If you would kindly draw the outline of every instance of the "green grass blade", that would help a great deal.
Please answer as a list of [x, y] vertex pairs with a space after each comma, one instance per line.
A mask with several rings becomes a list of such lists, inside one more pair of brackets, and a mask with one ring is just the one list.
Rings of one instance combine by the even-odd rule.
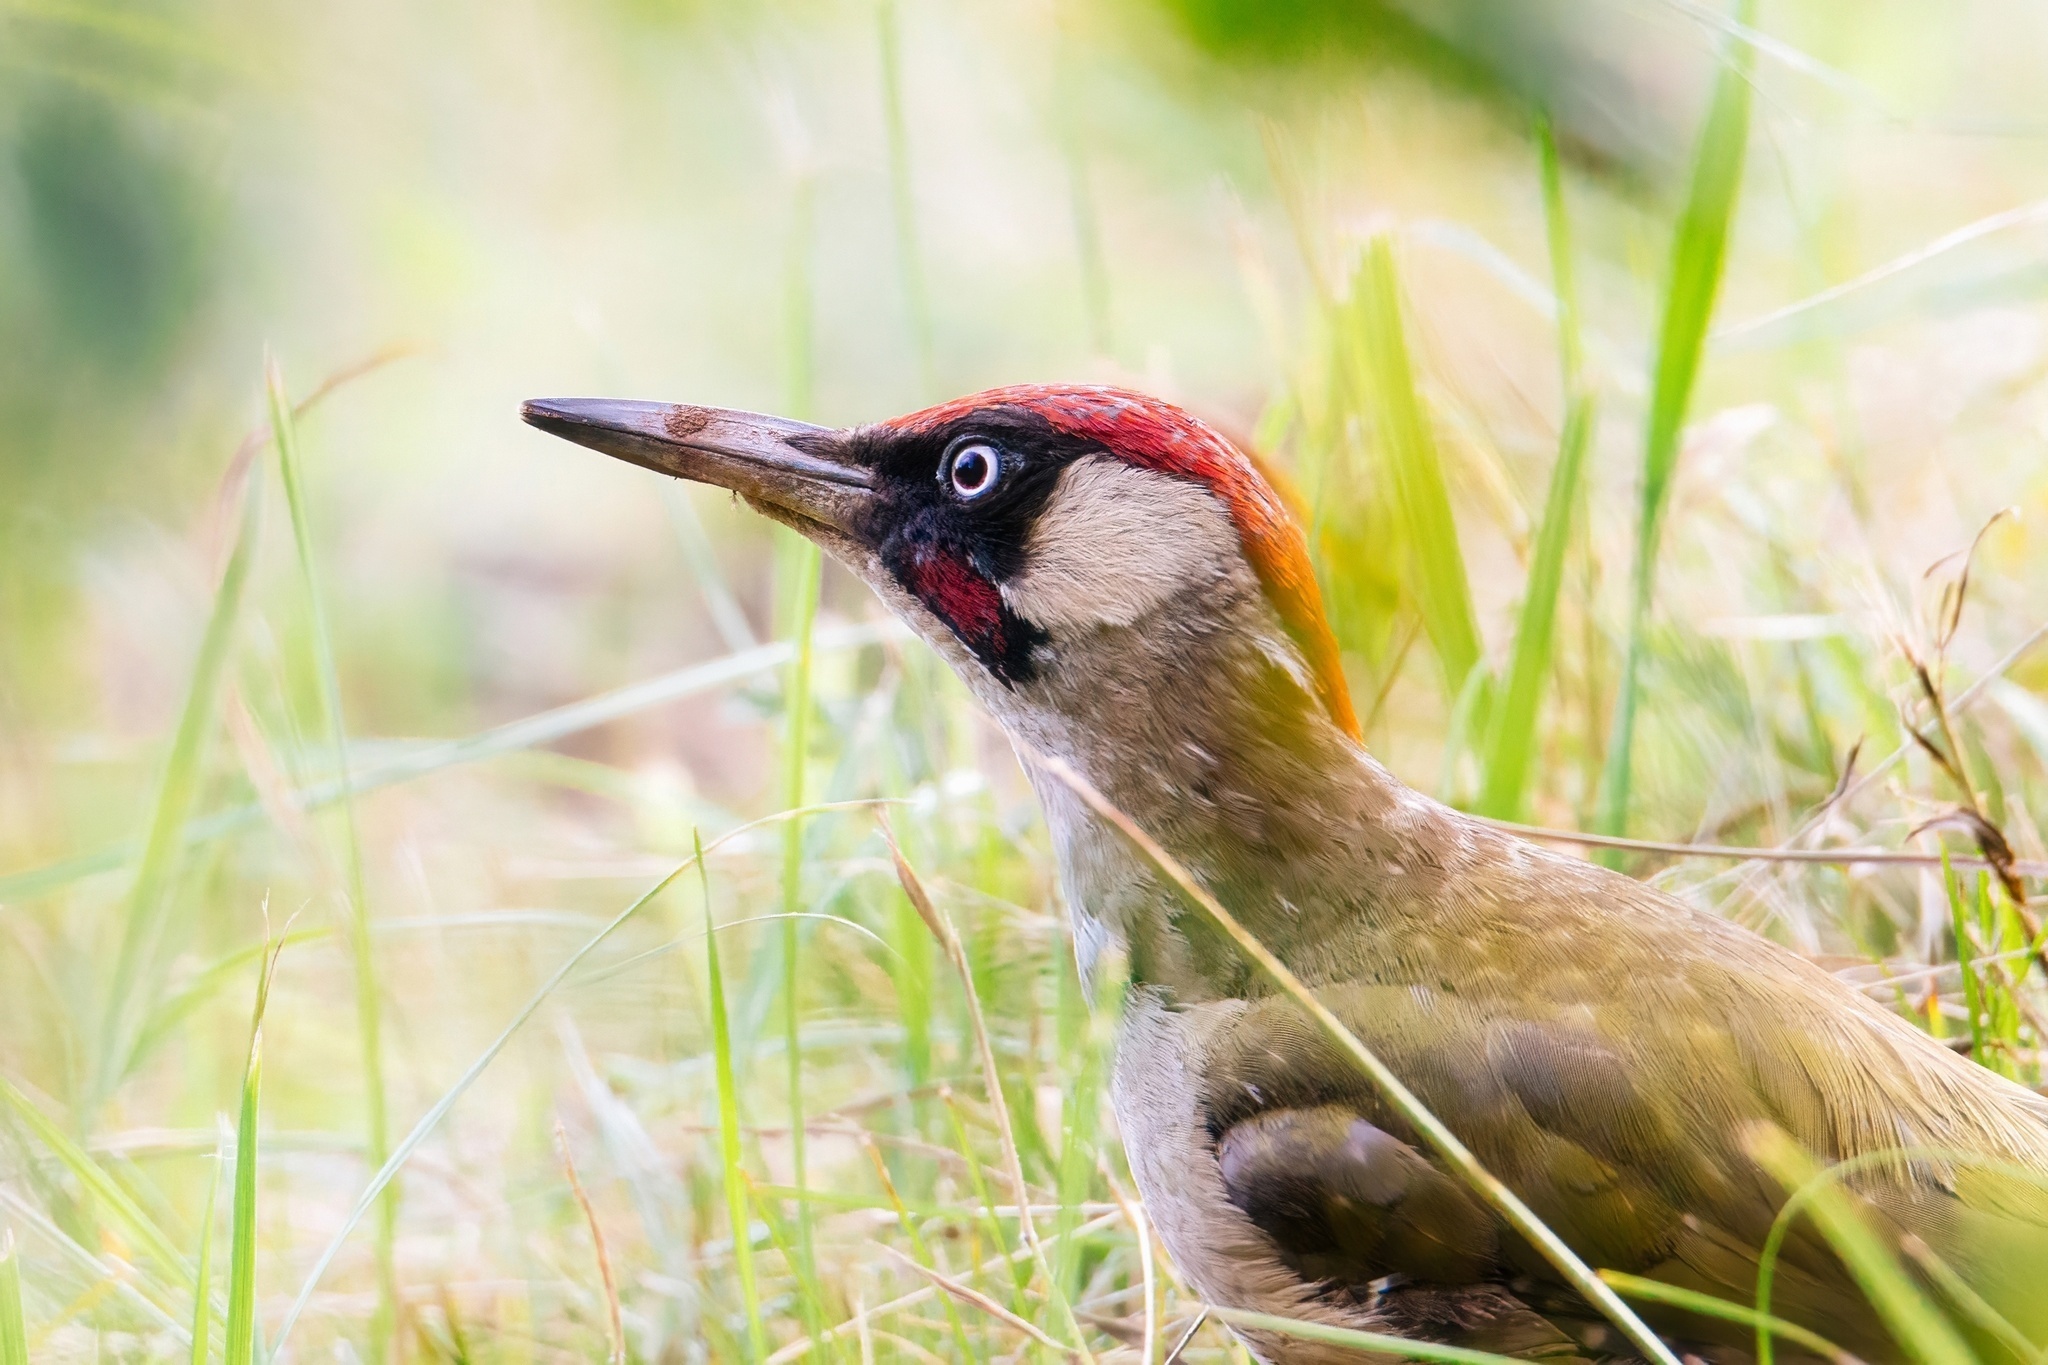
[[278, 955], [274, 949], [259, 978], [241, 1094], [236, 1139], [229, 1270], [228, 1311], [224, 1342], [225, 1365], [253, 1365], [255, 1357], [256, 1188], [263, 1017]]
[[1558, 324], [1565, 409], [1558, 456], [1552, 472], [1508, 669], [1506, 686], [1492, 710], [1478, 811], [1497, 819], [1518, 820], [1523, 816], [1527, 782], [1533, 763], [1538, 713], [1552, 670], [1555, 620], [1572, 522], [1595, 418], [1594, 399], [1582, 376], [1580, 322], [1557, 148], [1548, 123], [1539, 122], [1537, 131]]
[[127, 1070], [133, 1034], [149, 1005], [147, 983], [156, 976], [143, 970], [159, 951], [167, 908], [165, 902], [185, 845], [184, 832], [203, 779], [207, 751], [216, 727], [219, 696], [259, 538], [262, 502], [261, 461], [250, 459], [244, 480], [240, 521], [231, 553], [216, 592], [165, 765], [156, 791], [137, 873], [126, 901], [122, 933], [109, 986], [93, 1111], [110, 1094]]
[[117, 1229], [165, 1273], [171, 1283], [190, 1288], [194, 1275], [175, 1244], [122, 1186], [106, 1170], [8, 1080], [0, 1076], [0, 1098], [92, 1198], [102, 1216], [109, 1218]]
[[217, 1153], [208, 1184], [201, 1214], [199, 1252], [194, 1284], [190, 1360], [193, 1365], [208, 1365], [211, 1345], [210, 1338], [214, 1312], [212, 1297], [213, 1225], [221, 1172], [224, 1164]]
[[703, 892], [708, 1005], [711, 1021], [723, 1181], [751, 1360], [764, 1361], [768, 1353], [761, 1317], [752, 1256], [748, 1192], [742, 1160], [740, 1125], [731, 1033], [701, 838], [697, 840], [693, 856], [699, 870]]
[[[365, 1094], [364, 1120], [367, 1154], [372, 1165], [381, 1167], [389, 1153], [388, 1097], [381, 1050], [381, 1002], [350, 777], [345, 723], [336, 664], [320, 578], [318, 574], [292, 410], [280, 370], [274, 360], [266, 364], [266, 382], [272, 426], [308, 615], [322, 725], [342, 794], [339, 805], [348, 930], [355, 985], [356, 1020]], [[396, 1309], [395, 1236], [400, 1187], [393, 1181], [379, 1201], [375, 1245], [379, 1302], [371, 1327], [372, 1352], [380, 1357], [389, 1347]]]
[[1973, 958], [1971, 933], [1960, 886], [1944, 848], [1942, 856], [1943, 883], [1951, 912], [1951, 922], [1972, 1047], [1972, 1058], [1981, 1065], [1990, 1065], [1985, 1046], [1986, 1013], [1983, 997], [1983, 984]]
[[12, 1230], [0, 1227], [0, 1365], [29, 1365], [26, 1327], [17, 1249]]
[[[1694, 158], [1688, 199], [1675, 234], [1664, 302], [1645, 439], [1627, 642], [1601, 786], [1599, 830], [1612, 835], [1625, 832], [1631, 790], [1633, 741], [1657, 547], [1683, 430], [1725, 264], [1726, 246], [1745, 162], [1749, 120], [1751, 44], [1731, 40], [1723, 45], [1721, 66]], [[1746, 27], [1754, 18], [1755, 0], [1738, 0], [1735, 19]]]
[[1398, 279], [1391, 240], [1383, 233], [1372, 237], [1354, 284], [1353, 311], [1363, 369], [1361, 391], [1370, 395], [1380, 448], [1387, 465], [1410, 550], [1414, 594], [1424, 625], [1444, 669], [1447, 695], [1457, 697], [1479, 659], [1481, 646], [1465, 566], [1427, 407], [1416, 386], [1406, 339]]
[[1851, 1365], [1856, 1359], [1842, 1348], [1801, 1326], [1784, 1319], [1761, 1314], [1750, 1307], [1652, 1279], [1610, 1270], [1600, 1270], [1600, 1277], [1625, 1297], [1640, 1301], [1677, 1307], [1700, 1315], [1745, 1325], [1754, 1328], [1761, 1327], [1839, 1365]]

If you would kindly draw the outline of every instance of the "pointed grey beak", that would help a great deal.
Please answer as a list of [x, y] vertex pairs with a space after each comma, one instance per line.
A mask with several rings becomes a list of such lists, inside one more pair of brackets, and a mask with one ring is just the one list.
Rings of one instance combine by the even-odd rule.
[[873, 477], [868, 469], [840, 463], [812, 452], [824, 447], [832, 429], [783, 418], [744, 411], [627, 400], [595, 399], [537, 399], [524, 402], [521, 414], [526, 423], [576, 443], [654, 471], [731, 490], [754, 502], [846, 533], [856, 515], [872, 498]]

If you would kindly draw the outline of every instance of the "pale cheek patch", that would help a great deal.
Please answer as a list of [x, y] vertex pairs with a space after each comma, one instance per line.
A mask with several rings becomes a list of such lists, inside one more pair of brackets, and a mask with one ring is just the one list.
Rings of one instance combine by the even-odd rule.
[[1224, 509], [1209, 492], [1185, 480], [1097, 457], [1076, 462], [1065, 470], [1029, 535], [1024, 571], [1002, 589], [1013, 611], [1044, 628], [1134, 624], [1172, 594], [1227, 573], [1228, 557], [1236, 553], [1237, 535]]

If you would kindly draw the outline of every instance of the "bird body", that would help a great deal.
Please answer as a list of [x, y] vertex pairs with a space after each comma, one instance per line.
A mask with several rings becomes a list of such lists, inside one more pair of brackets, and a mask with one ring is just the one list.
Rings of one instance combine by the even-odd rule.
[[[1023, 749], [1062, 760], [1183, 864], [1585, 1262], [1747, 1304], [1785, 1189], [1755, 1158], [1759, 1135], [1778, 1132], [1823, 1163], [1856, 1162], [1845, 1181], [1869, 1213], [1957, 1274], [2034, 1342], [2048, 1335], [2048, 1100], [1963, 1059], [1797, 954], [1618, 874], [1532, 846], [1405, 788], [1362, 748], [1299, 529], [1255, 463], [1178, 408], [1117, 389], [1004, 389], [843, 433], [706, 409], [603, 403], [529, 404], [527, 420], [624, 458], [729, 488], [823, 544], [928, 639]], [[1213, 1303], [1534, 1358], [1626, 1358], [1627, 1345], [1480, 1196], [1444, 1166], [1318, 1025], [1268, 983], [1131, 842], [1038, 764], [1027, 764], [1048, 821], [1085, 972], [1113, 945], [1130, 975], [1112, 1099], [1133, 1172], [1158, 1230], [1190, 1285]], [[1904, 1358], [1835, 1252], [1803, 1222], [1785, 1239], [1772, 1310], [1872, 1362]], [[1710, 1360], [1746, 1360], [1751, 1329], [1671, 1309], [1652, 1316], [1660, 1331]], [[1251, 1332], [1247, 1344], [1272, 1363], [1357, 1359], [1344, 1349]]]

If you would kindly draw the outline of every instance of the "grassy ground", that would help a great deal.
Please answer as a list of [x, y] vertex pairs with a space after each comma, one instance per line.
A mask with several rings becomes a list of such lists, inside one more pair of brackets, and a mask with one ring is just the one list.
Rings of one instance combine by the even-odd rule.
[[[162, 23], [89, 8], [6, 18], [33, 76], [6, 106], [23, 195], [0, 240], [43, 294], [0, 291], [23, 366], [9, 379], [0, 617], [0, 1365], [27, 1359], [797, 1360], [1166, 1354], [1195, 1312], [1135, 1203], [1101, 1091], [1114, 1003], [1083, 996], [1036, 811], [1005, 745], [944, 670], [830, 567], [730, 507], [521, 433], [516, 398], [608, 389], [863, 419], [1004, 379], [1092, 377], [1165, 390], [1270, 452], [1298, 486], [1370, 745], [1412, 784], [1491, 817], [1642, 839], [1804, 851], [1877, 846], [1923, 861], [1746, 860], [1588, 847], [1838, 969], [1989, 1067], [2041, 1084], [2048, 623], [2048, 315], [2040, 305], [2039, 22], [1986, 5], [1955, 25], [1894, 13], [1736, 11], [1774, 38], [1657, 4], [1628, 145], [1557, 99], [1548, 125], [1515, 92], [1595, 89], [1606, 53], [1560, 18], [1557, 69], [1503, 71], [1441, 33], [1452, 80], [1404, 46], [1268, 32], [1227, 5], [1012, 14], [886, 3], [727, 16], [383, 9], [246, 34], [225, 7]], [[146, 245], [192, 175], [221, 255], [250, 262], [154, 342], [89, 309], [36, 215], [67, 204], [40, 137], [139, 198]], [[1182, 1358], [1233, 1351], [1212, 1319]]]

